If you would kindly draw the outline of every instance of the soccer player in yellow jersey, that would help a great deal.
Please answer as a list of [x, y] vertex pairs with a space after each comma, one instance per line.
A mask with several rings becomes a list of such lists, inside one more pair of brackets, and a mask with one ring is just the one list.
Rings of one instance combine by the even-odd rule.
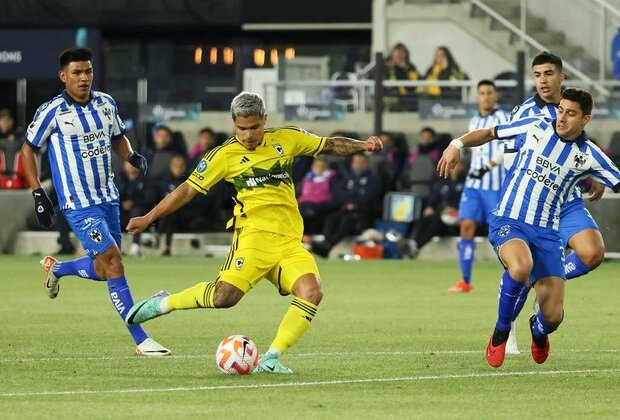
[[243, 91], [230, 103], [235, 136], [206, 154], [188, 179], [147, 214], [130, 220], [127, 229], [132, 235], [144, 231], [151, 223], [177, 210], [186, 204], [198, 193], [205, 194], [214, 184], [223, 179], [233, 184], [237, 192], [234, 214], [227, 227], [234, 231], [231, 248], [215, 282], [203, 282], [175, 294], [160, 293], [133, 306], [125, 318], [127, 325], [135, 325], [175, 310], [201, 308], [226, 308], [234, 306], [243, 296], [263, 278], [267, 278], [278, 290], [281, 295], [293, 294], [294, 298], [278, 329], [276, 336], [269, 349], [260, 359], [257, 371], [272, 373], [293, 373], [280, 363], [280, 355], [297, 342], [309, 327], [323, 296], [318, 268], [313, 257], [302, 245], [303, 222], [298, 209], [292, 177], [293, 158], [300, 155], [315, 156], [319, 154], [350, 155], [355, 153], [380, 151], [383, 147], [378, 137], [373, 136], [363, 141], [340, 137], [322, 138], [295, 127], [265, 129], [267, 117], [263, 100], [259, 95]]

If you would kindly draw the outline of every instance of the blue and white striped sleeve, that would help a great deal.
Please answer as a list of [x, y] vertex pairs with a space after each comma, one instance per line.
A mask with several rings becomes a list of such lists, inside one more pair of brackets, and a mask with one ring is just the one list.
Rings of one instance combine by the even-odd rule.
[[126, 133], [126, 127], [119, 114], [117, 105], [114, 99], [110, 95], [104, 94], [104, 98], [112, 105], [113, 111], [112, 125], [113, 127], [112, 135], [114, 139], [119, 138]]
[[495, 127], [495, 138], [502, 139], [507, 139], [512, 138], [519, 135], [525, 134], [532, 125], [541, 121], [540, 117], [527, 117], [522, 119], [506, 123], [507, 124], [501, 124]]
[[595, 145], [591, 144], [590, 147], [590, 151], [594, 159], [591, 169], [591, 175], [610, 188], [615, 192], [620, 192], [620, 171], [612, 161]]
[[26, 132], [26, 142], [35, 149], [41, 148], [45, 142], [46, 142], [56, 126], [56, 119], [55, 117], [57, 106], [49, 106], [50, 102], [48, 102], [40, 106]]

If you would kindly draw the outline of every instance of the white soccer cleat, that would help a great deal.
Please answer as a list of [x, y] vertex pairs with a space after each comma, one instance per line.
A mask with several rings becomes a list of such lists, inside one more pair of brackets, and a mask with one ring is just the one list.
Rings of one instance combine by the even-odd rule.
[[517, 355], [521, 354], [518, 348], [516, 333], [516, 322], [513, 321], [511, 324], [511, 328], [508, 339], [506, 345], [506, 354], [515, 355]]
[[52, 299], [56, 298], [59, 292], [59, 278], [54, 275], [53, 270], [53, 266], [58, 262], [55, 258], [51, 256], [45, 256], [40, 262], [44, 270], [45, 274], [43, 286], [46, 293], [49, 298]]
[[151, 338], [146, 338], [141, 344], [137, 345], [135, 351], [137, 355], [144, 356], [157, 357], [168, 356], [172, 354], [170, 350], [164, 347]]

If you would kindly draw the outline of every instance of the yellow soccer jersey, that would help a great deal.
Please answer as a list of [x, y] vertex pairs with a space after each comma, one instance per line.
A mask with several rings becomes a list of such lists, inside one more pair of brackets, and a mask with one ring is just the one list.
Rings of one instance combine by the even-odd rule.
[[191, 186], [199, 192], [206, 194], [211, 187], [222, 179], [233, 184], [237, 192], [233, 218], [228, 223], [227, 228], [236, 228], [244, 226], [286, 235], [303, 236], [303, 221], [299, 212], [293, 182], [293, 161], [296, 156], [305, 155], [316, 157], [324, 147], [327, 138], [317, 136], [297, 127], [278, 128], [266, 129], [262, 142], [255, 150], [248, 150], [234, 137], [207, 153], [186, 181]]

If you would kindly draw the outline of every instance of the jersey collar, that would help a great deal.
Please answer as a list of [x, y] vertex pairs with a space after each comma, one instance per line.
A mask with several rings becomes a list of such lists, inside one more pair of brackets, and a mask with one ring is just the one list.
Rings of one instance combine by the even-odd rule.
[[[71, 106], [75, 104], [76, 103], [80, 105], [82, 104], [80, 104], [71, 97], [66, 90], [64, 90], [62, 91], [62, 95], [65, 101]], [[92, 89], [89, 94], [89, 98], [87, 103], [91, 101], [93, 98], [93, 96]]]
[[557, 133], [556, 126], [557, 119], [552, 121], [554, 122], [552, 123], [555, 135], [563, 142], [568, 143], [568, 142], [577, 144], [580, 148], [588, 139], [585, 130], [578, 136], [576, 140], [572, 140], [566, 139], [562, 137]]
[[540, 109], [544, 109], [546, 106], [551, 105], [557, 108], [558, 106], [558, 104], [552, 103], [547, 102], [542, 99], [539, 95], [540, 94], [535, 94], [533, 98], [536, 104]]

